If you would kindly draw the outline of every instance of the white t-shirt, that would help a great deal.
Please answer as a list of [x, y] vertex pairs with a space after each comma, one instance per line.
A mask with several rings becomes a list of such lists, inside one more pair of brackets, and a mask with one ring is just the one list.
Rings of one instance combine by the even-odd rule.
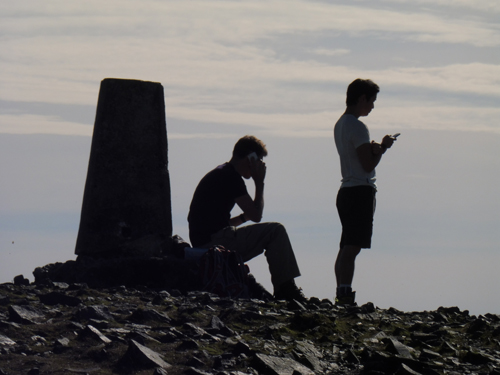
[[371, 142], [369, 131], [365, 124], [352, 115], [348, 114], [343, 114], [337, 122], [334, 128], [334, 137], [337, 149], [340, 159], [342, 178], [341, 188], [365, 185], [376, 187], [375, 180], [376, 182], [375, 170], [369, 173], [364, 170], [359, 160], [356, 150], [360, 145]]

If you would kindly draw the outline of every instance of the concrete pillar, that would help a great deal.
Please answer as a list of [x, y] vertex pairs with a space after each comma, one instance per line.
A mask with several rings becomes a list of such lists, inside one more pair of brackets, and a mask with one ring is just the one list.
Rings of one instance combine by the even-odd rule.
[[95, 257], [136, 256], [154, 256], [168, 250], [172, 233], [172, 222], [165, 110], [163, 88], [160, 83], [118, 79], [104, 79], [101, 83], [82, 207], [79, 231], [75, 250], [75, 254]]

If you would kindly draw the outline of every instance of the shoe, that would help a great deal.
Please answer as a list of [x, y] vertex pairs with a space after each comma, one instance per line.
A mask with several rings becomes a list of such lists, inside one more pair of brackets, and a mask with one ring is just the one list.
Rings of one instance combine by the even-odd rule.
[[350, 293], [339, 295], [335, 298], [335, 306], [357, 306], [356, 302], [355, 301], [355, 296], [356, 292], [355, 291], [351, 291]]
[[273, 296], [269, 291], [265, 289], [266, 288], [259, 283], [258, 283], [253, 275], [249, 273], [247, 276], [250, 298], [253, 298], [265, 301], [271, 301], [273, 300]]
[[281, 285], [279, 289], [274, 293], [274, 298], [277, 300], [283, 300], [290, 301], [295, 300], [299, 302], [304, 303], [308, 301], [304, 295], [301, 288], [298, 288], [293, 280], [292, 280]]

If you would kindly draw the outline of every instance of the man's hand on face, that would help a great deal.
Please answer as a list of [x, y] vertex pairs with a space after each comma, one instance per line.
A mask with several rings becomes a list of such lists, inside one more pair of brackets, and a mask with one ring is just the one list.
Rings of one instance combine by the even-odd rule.
[[258, 183], [263, 183], [265, 178], [266, 172], [266, 163], [261, 160], [253, 160], [252, 159], [250, 169], [251, 167], [251, 175], [255, 182]]

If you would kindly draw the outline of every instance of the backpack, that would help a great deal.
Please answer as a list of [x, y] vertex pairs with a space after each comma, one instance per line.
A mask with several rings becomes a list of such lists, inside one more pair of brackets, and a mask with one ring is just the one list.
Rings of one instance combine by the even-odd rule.
[[243, 298], [250, 298], [249, 292], [248, 279], [249, 269], [242, 261], [240, 255], [233, 251], [225, 249], [223, 246], [215, 246], [211, 248], [201, 257], [199, 265], [199, 272], [200, 290], [216, 294], [220, 297]]

